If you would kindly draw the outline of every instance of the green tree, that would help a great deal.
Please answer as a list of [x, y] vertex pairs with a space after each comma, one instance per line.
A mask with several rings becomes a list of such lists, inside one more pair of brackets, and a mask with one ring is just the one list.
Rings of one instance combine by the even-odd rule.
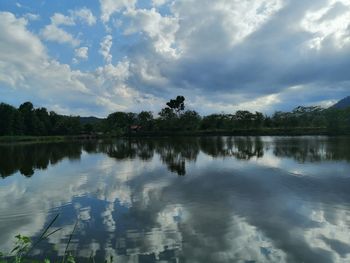
[[232, 121], [232, 117], [231, 115], [223, 114], [213, 114], [203, 117], [203, 118], [201, 122], [201, 129], [208, 130], [212, 130], [217, 129], [221, 130], [222, 129], [230, 129], [232, 125], [231, 126]]
[[41, 135], [49, 135], [51, 132], [52, 127], [51, 124], [49, 115], [46, 108], [37, 108], [39, 109], [35, 109], [35, 114], [38, 119], [38, 133]]
[[265, 120], [265, 116], [260, 112], [256, 112], [254, 118], [254, 127], [257, 128], [261, 128], [263, 125]]
[[138, 124], [143, 128], [141, 129], [148, 130], [153, 130], [154, 120], [152, 112], [148, 111], [143, 111], [138, 114], [137, 119]]
[[12, 135], [14, 132], [14, 121], [16, 110], [15, 108], [7, 104], [3, 103], [1, 103], [0, 106], [0, 135]]
[[116, 112], [109, 115], [108, 116], [106, 120], [106, 130], [112, 133], [124, 133], [128, 131], [131, 125], [137, 124], [136, 123], [137, 119], [135, 113], [130, 113], [132, 112], [127, 113], [123, 112]]
[[178, 116], [183, 112], [185, 108], [185, 103], [184, 105], [185, 98], [182, 96], [177, 96], [176, 99], [172, 99], [168, 102], [166, 104], [169, 108], [173, 110]]
[[190, 110], [186, 110], [180, 117], [180, 122], [183, 130], [196, 130], [199, 128], [201, 119], [200, 115], [195, 111]]
[[178, 118], [175, 112], [170, 108], [163, 108], [159, 113], [159, 119], [157, 123], [157, 128], [161, 130], [172, 130], [176, 129], [177, 126], [177, 122]]
[[90, 123], [86, 123], [86, 125], [85, 123], [83, 129], [85, 133], [89, 134], [93, 133], [94, 129], [94, 126]]
[[30, 102], [26, 102], [22, 104], [21, 104], [19, 108], [19, 110], [22, 116], [23, 116], [24, 128], [24, 134], [27, 135], [38, 135], [38, 131], [39, 121], [35, 114], [33, 104]]
[[238, 110], [234, 116], [234, 120], [237, 128], [238, 127], [239, 128], [248, 129], [252, 127], [254, 122], [254, 114], [248, 111], [243, 111], [240, 110], [239, 112]]
[[16, 135], [23, 135], [24, 133], [24, 122], [23, 117], [19, 111], [17, 109], [14, 113], [13, 120], [13, 134]]

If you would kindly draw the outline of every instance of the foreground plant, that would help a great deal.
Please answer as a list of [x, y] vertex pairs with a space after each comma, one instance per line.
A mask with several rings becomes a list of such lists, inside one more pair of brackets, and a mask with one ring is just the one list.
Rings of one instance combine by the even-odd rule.
[[[25, 257], [42, 241], [57, 232], [63, 228], [59, 228], [53, 231], [49, 232], [49, 230], [54, 223], [58, 219], [59, 213], [50, 222], [45, 229], [36, 242], [33, 243], [31, 239], [27, 236], [19, 235], [15, 236], [15, 240], [14, 247], [9, 254], [5, 254], [0, 251], [0, 263], [55, 263], [47, 258], [42, 261], [34, 260], [29, 260]], [[71, 233], [69, 236], [68, 240], [61, 263], [75, 263], [77, 262], [73, 255], [68, 251], [72, 238], [76, 229], [78, 225], [78, 220], [77, 220]], [[106, 259], [103, 263], [113, 263], [113, 256], [110, 256], [108, 260]], [[89, 261], [95, 263], [95, 260], [91, 253]]]
[[[7, 263], [11, 262], [16, 263], [20, 263], [24, 262], [24, 261], [24, 257], [28, 255], [30, 251], [36, 247], [40, 242], [62, 229], [63, 228], [59, 228], [51, 232], [49, 232], [50, 227], [52, 226], [57, 219], [59, 215], [58, 213], [50, 222], [48, 225], [39, 237], [37, 241], [33, 243], [31, 239], [29, 237], [19, 234], [15, 236], [14, 248], [13, 248], [9, 254], [5, 254], [1, 252], [0, 253], [0, 263]], [[43, 263], [50, 263], [49, 259], [45, 259]], [[25, 260], [27, 263], [28, 261], [29, 260]], [[72, 263], [74, 262], [69, 262]]]

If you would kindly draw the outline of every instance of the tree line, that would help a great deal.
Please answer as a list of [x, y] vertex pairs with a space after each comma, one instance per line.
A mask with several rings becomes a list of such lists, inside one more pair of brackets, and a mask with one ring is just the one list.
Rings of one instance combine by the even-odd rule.
[[52, 111], [48, 112], [46, 108], [35, 108], [31, 102], [25, 102], [17, 108], [7, 104], [3, 103], [0, 104], [0, 135], [29, 135], [36, 136], [59, 135], [73, 135], [78, 134], [83, 130], [78, 116], [68, 116], [60, 115]]
[[97, 133], [113, 135], [123, 135], [133, 133], [171, 132], [220, 131], [251, 131], [255, 132], [264, 131], [272, 131], [276, 129], [305, 131], [309, 129], [322, 130], [328, 133], [350, 133], [350, 108], [344, 109], [329, 108], [325, 109], [318, 106], [314, 106], [308, 107], [300, 106], [289, 112], [276, 111], [271, 117], [259, 112], [252, 112], [244, 110], [240, 110], [230, 114], [221, 113], [202, 116], [194, 110], [185, 109], [185, 98], [181, 95], [169, 101], [163, 109], [155, 117], [151, 111], [143, 111], [139, 113], [127, 112], [115, 112], [110, 114], [104, 119], [97, 119], [81, 118], [78, 116], [68, 116], [60, 115], [52, 111], [48, 112], [46, 108], [34, 108], [32, 102], [25, 102], [17, 108], [4, 103], [0, 103], [0, 135], [31, 135], [35, 136], [56, 135], [73, 135]]
[[331, 108], [327, 109], [317, 106], [306, 107], [302, 106], [297, 107], [289, 112], [276, 111], [272, 116], [268, 116], [260, 112], [252, 112], [245, 110], [239, 110], [232, 114], [221, 113], [202, 116], [197, 112], [193, 110], [185, 110], [184, 96], [177, 96], [176, 99], [170, 100], [163, 109], [159, 112], [157, 117], [153, 116], [152, 112], [144, 111], [138, 114], [134, 113], [116, 112], [109, 115], [106, 120], [105, 125], [105, 132], [126, 133], [130, 127], [135, 126], [139, 127], [143, 131], [148, 132], [171, 131], [169, 132], [213, 131], [254, 131], [258, 132], [263, 130], [267, 131], [271, 131], [275, 129], [286, 130], [298, 130], [302, 132], [310, 129], [327, 131], [329, 133], [346, 133], [350, 132], [350, 108], [344, 109]]

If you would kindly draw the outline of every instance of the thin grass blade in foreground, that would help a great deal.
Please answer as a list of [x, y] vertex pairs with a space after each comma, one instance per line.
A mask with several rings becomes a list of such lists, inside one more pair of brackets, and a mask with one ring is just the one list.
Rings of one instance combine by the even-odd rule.
[[38, 239], [31, 247], [26, 253], [26, 256], [35, 246], [36, 248], [36, 245], [40, 243], [43, 239], [48, 237], [60, 230], [63, 228], [60, 228], [53, 231], [46, 236], [45, 235], [48, 231], [51, 226], [52, 226], [59, 216], [61, 214], [57, 214], [51, 221], [42, 233]]
[[62, 262], [63, 263], [65, 262], [68, 248], [70, 244], [71, 240], [77, 226], [78, 220], [76, 220], [74, 227], [69, 237], [68, 242], [65, 249], [64, 256]]

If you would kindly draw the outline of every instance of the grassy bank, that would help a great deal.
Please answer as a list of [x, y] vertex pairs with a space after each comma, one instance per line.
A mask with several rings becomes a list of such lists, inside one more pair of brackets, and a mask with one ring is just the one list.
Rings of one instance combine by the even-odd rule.
[[0, 143], [29, 142], [52, 142], [69, 141], [82, 140], [107, 139], [121, 137], [158, 137], [181, 136], [297, 136], [340, 135], [350, 135], [350, 131], [330, 131], [325, 128], [291, 128], [287, 129], [283, 128], [263, 128], [259, 129], [253, 129], [217, 130], [206, 130], [184, 131], [143, 131], [111, 134], [89, 135], [61, 136], [0, 136]]
[[13, 142], [30, 142], [28, 141], [35, 142], [43, 142], [43, 141], [47, 142], [62, 141], [66, 139], [66, 137], [64, 136], [1, 136], [0, 139], [0, 143]]

